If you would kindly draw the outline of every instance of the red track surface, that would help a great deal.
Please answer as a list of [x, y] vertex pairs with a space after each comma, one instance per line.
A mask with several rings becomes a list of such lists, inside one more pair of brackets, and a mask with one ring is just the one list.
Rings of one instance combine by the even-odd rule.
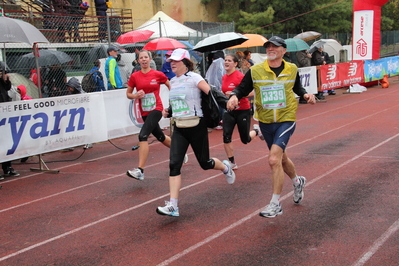
[[[269, 202], [271, 195], [270, 170], [267, 161], [268, 152], [265, 144], [258, 139], [247, 145], [240, 143], [237, 132], [234, 136], [236, 160], [238, 166], [236, 184], [228, 185], [220, 171], [201, 170], [190, 149], [190, 161], [182, 168], [183, 186], [180, 202], [180, 217], [175, 218], [157, 215], [155, 209], [168, 199], [168, 150], [156, 141], [150, 145], [150, 154], [145, 173], [145, 180], [140, 182], [125, 176], [126, 170], [137, 166], [139, 153], [129, 149], [137, 143], [137, 135], [113, 140], [115, 145], [127, 151], [123, 151], [106, 142], [97, 144], [75, 160], [84, 150], [78, 147], [72, 152], [56, 152], [42, 156], [50, 168], [60, 170], [59, 174], [30, 172], [30, 167], [37, 167], [38, 157], [31, 158], [24, 165], [14, 161], [14, 168], [21, 173], [21, 177], [5, 179], [0, 185], [4, 186], [0, 191], [0, 265], [399, 265], [399, 186], [398, 179], [399, 157], [399, 83], [393, 78], [389, 89], [373, 87], [360, 94], [343, 94], [344, 90], [338, 90], [336, 96], [328, 96], [326, 103], [299, 106], [297, 127], [287, 152], [296, 165], [298, 174], [306, 176], [305, 198], [300, 205], [294, 205], [292, 198], [292, 185], [287, 177], [282, 196], [284, 214], [275, 218], [262, 218], [258, 214]], [[212, 156], [225, 160], [221, 130], [209, 133]]]

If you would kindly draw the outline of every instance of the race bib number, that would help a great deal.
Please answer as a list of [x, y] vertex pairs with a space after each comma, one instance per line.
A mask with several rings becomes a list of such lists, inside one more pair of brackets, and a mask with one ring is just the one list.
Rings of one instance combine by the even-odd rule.
[[184, 116], [189, 114], [189, 107], [185, 99], [185, 95], [174, 95], [170, 97], [170, 103], [172, 108], [173, 116], [175, 117]]
[[142, 105], [142, 109], [143, 111], [148, 112], [154, 110], [156, 107], [156, 99], [154, 93], [147, 93], [149, 94], [145, 94], [143, 98], [141, 100]]
[[263, 86], [260, 88], [261, 92], [261, 100], [263, 108], [268, 109], [278, 109], [285, 108], [286, 106], [286, 96], [284, 86], [285, 85], [277, 85]]

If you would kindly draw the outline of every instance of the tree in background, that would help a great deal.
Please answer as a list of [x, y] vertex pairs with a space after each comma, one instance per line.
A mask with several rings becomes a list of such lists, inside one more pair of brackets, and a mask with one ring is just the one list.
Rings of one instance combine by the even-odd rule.
[[294, 34], [309, 30], [332, 33], [337, 32], [352, 32], [352, 0], [301, 0], [293, 1], [269, 0], [202, 0], [202, 4], [206, 4], [215, 1], [219, 1], [220, 5], [220, 11], [219, 20], [229, 22], [236, 21], [236, 28], [238, 32], [249, 33], [267, 34], [284, 32]]

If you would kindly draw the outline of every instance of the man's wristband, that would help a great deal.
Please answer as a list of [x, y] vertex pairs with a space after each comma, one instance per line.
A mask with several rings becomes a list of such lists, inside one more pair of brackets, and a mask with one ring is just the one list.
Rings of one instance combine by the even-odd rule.
[[235, 92], [231, 92], [229, 96], [229, 100], [233, 95], [234, 97], [234, 95], [238, 98], [237, 94]]

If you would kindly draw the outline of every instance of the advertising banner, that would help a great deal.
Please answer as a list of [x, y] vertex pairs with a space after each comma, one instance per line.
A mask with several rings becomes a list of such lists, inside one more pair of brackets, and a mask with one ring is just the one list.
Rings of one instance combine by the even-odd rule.
[[302, 86], [305, 88], [308, 93], [315, 94], [317, 93], [317, 70], [315, 66], [311, 67], [308, 67], [298, 68], [298, 70], [300, 77]]
[[[0, 103], [0, 162], [8, 161], [20, 158], [87, 144], [139, 133], [143, 122], [138, 106], [138, 101], [126, 99], [126, 89], [108, 91], [38, 99]], [[165, 85], [161, 85], [161, 97], [165, 108], [169, 106], [168, 102], [169, 92]], [[161, 128], [169, 127], [170, 119], [161, 118], [160, 123]]]
[[353, 61], [346, 63], [332, 64], [320, 66], [321, 91], [329, 90], [342, 87], [346, 87], [352, 84], [364, 82], [364, 76], [363, 61]]
[[105, 110], [101, 93], [88, 93], [86, 94], [77, 94], [68, 96], [8, 102], [0, 104], [0, 162], [28, 156], [57, 150], [98, 141], [102, 141], [107, 139], [107, 122], [105, 118]]
[[361, 11], [355, 11], [353, 19], [353, 49], [352, 53], [353, 57], [353, 60], [368, 60], [373, 59], [373, 48], [374, 12], [373, 10], [365, 10]]

